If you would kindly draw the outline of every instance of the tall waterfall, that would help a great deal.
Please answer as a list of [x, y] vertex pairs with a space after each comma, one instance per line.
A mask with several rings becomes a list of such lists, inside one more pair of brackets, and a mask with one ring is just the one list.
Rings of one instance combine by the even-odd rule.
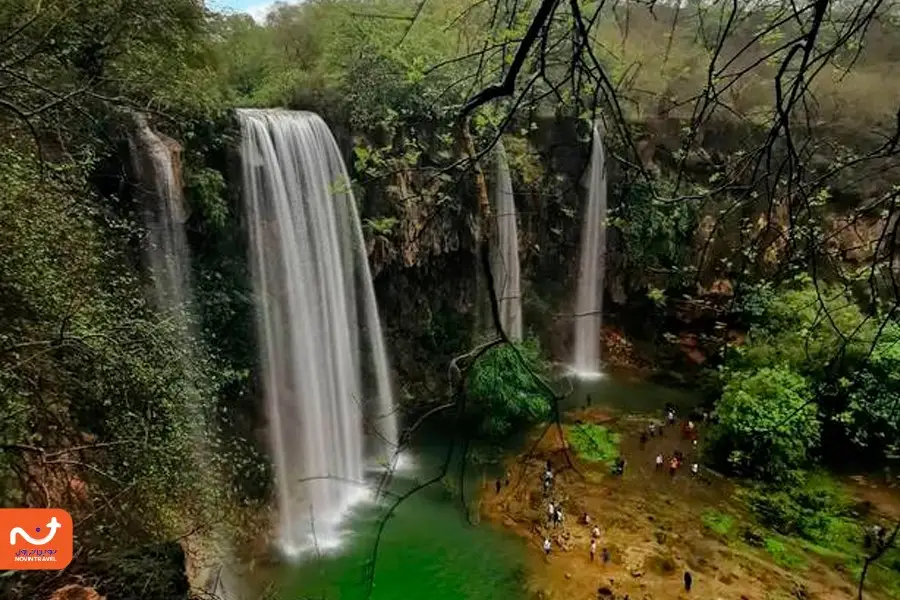
[[504, 330], [510, 339], [517, 341], [522, 340], [522, 329], [519, 256], [517, 218], [512, 185], [505, 149], [502, 142], [498, 142], [496, 153], [496, 173], [494, 193], [494, 209], [496, 217], [497, 234], [492, 259], [492, 267], [494, 284], [498, 297], [501, 321]]
[[[398, 435], [386, 355], [362, 231], [346, 168], [331, 132], [323, 120], [313, 113], [276, 110], [240, 110], [244, 198], [249, 230], [264, 383], [279, 510], [279, 544], [287, 555], [338, 545], [340, 524], [346, 511], [366, 494], [363, 484], [365, 447], [364, 427], [369, 434], [370, 451], [381, 464], [396, 464]], [[364, 373], [374, 379], [374, 394], [366, 393], [372, 385], [364, 385]], [[364, 344], [372, 364], [364, 366]]]
[[576, 373], [587, 375], [601, 373], [600, 347], [606, 254], [607, 178], [605, 155], [600, 124], [596, 123], [593, 128], [593, 140], [589, 176], [587, 207], [583, 225], [580, 247], [580, 259], [574, 325], [575, 348], [573, 366]]

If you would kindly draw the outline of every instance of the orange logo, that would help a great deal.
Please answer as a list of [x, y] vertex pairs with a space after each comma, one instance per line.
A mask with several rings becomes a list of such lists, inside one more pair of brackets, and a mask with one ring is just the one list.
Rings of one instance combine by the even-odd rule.
[[73, 556], [73, 522], [69, 513], [61, 509], [47, 509], [26, 508], [22, 509], [0, 509], [0, 570], [60, 570], [69, 565]]

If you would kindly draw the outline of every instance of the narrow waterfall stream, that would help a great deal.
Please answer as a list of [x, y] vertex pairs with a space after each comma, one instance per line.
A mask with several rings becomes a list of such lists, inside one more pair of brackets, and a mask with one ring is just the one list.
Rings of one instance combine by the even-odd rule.
[[496, 242], [494, 246], [492, 265], [493, 277], [498, 297], [501, 321], [504, 330], [510, 339], [520, 342], [523, 333], [522, 326], [519, 253], [517, 216], [511, 179], [505, 148], [500, 140], [497, 145], [495, 161], [496, 169], [494, 189], [494, 207], [497, 229]]
[[251, 261], [257, 304], [259, 340], [278, 507], [277, 535], [280, 548], [288, 557], [340, 546], [342, 523], [350, 508], [371, 493], [364, 479], [367, 462], [397, 467], [398, 431], [385, 348], [359, 217], [346, 168], [331, 132], [323, 120], [313, 113], [276, 110], [241, 110], [243, 191], [250, 238]]
[[[147, 235], [145, 246], [145, 260], [152, 275], [152, 298], [157, 310], [164, 313], [177, 330], [179, 346], [172, 351], [183, 372], [188, 402], [179, 407], [191, 429], [190, 461], [193, 475], [203, 481], [201, 502], [212, 506], [214, 500], [209, 497], [224, 485], [225, 478], [217, 466], [212, 441], [215, 436], [214, 418], [204, 408], [197, 385], [203, 375], [197, 370], [198, 358], [194, 341], [199, 338], [195, 316], [193, 279], [191, 275], [191, 255], [185, 230], [188, 215], [180, 174], [180, 146], [174, 141], [156, 133], [142, 114], [130, 112], [134, 132], [129, 137], [131, 161], [138, 197], [143, 203], [142, 213]], [[231, 540], [221, 522], [209, 526], [204, 535], [185, 538], [181, 544], [190, 550], [187, 568], [193, 585], [205, 592], [214, 592], [224, 600], [238, 597], [238, 585], [231, 570], [234, 553]]]
[[572, 366], [576, 374], [589, 377], [601, 375], [602, 371], [600, 348], [601, 340], [604, 282], [606, 259], [607, 173], [601, 126], [598, 122], [593, 128], [592, 147], [588, 186], [588, 198], [581, 237], [579, 269], [574, 321], [575, 348]]

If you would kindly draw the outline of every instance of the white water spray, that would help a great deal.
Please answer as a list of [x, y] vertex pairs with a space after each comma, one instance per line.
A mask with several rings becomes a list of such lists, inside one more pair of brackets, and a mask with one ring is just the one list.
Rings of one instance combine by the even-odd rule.
[[607, 175], [601, 126], [598, 122], [593, 128], [593, 139], [588, 188], [588, 200], [581, 237], [578, 282], [574, 322], [575, 346], [573, 368], [577, 374], [589, 377], [601, 375], [601, 357], [600, 353], [604, 283], [606, 260]]
[[496, 153], [496, 177], [494, 189], [494, 209], [497, 227], [496, 243], [493, 248], [492, 267], [494, 284], [498, 299], [502, 326], [508, 337], [514, 341], [520, 341], [522, 337], [522, 327], [519, 254], [517, 220], [512, 184], [505, 149], [502, 142], [498, 142]]
[[[364, 481], [365, 425], [376, 461], [385, 465], [395, 465], [398, 431], [382, 333], [360, 222], [345, 166], [333, 136], [324, 121], [313, 113], [276, 110], [239, 110], [242, 133], [243, 192], [248, 223], [264, 383], [276, 483], [279, 516], [278, 543], [287, 555], [339, 545], [341, 521], [350, 507], [369, 494]], [[374, 398], [364, 392], [364, 373], [374, 378]], [[372, 368], [364, 370], [364, 346]]]

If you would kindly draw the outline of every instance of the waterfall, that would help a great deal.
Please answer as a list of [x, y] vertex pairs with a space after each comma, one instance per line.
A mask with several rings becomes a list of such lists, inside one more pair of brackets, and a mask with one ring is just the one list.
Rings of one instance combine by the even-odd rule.
[[[152, 130], [143, 114], [128, 110], [126, 114], [132, 125], [128, 141], [137, 197], [142, 201], [143, 222], [147, 231], [145, 259], [152, 275], [152, 297], [156, 310], [165, 313], [176, 329], [177, 346], [171, 350], [181, 365], [186, 401], [179, 406], [190, 429], [192, 444], [189, 458], [193, 475], [197, 478], [199, 496], [195, 500], [203, 506], [216, 510], [217, 494], [226, 483], [213, 458], [212, 437], [214, 419], [205, 413], [196, 378], [204, 376], [197, 371], [198, 358], [193, 342], [197, 337], [193, 314], [193, 286], [191, 274], [191, 257], [185, 227], [188, 217], [181, 179], [180, 144]], [[219, 598], [231, 598], [234, 586], [231, 562], [234, 553], [232, 543], [222, 522], [215, 522], [202, 537], [186, 538], [180, 542], [191, 558], [186, 568], [192, 585], [200, 592], [212, 581], [217, 582]]]
[[518, 241], [517, 218], [511, 179], [505, 149], [502, 142], [498, 142], [496, 153], [496, 174], [494, 194], [494, 209], [496, 220], [496, 239], [492, 259], [494, 286], [498, 296], [501, 321], [504, 330], [511, 340], [519, 342], [522, 338], [522, 328], [519, 255]]
[[[381, 464], [397, 464], [398, 433], [385, 349], [360, 221], [345, 165], [329, 128], [319, 116], [304, 111], [238, 110], [242, 131], [243, 192], [248, 225], [264, 385], [276, 482], [280, 547], [289, 557], [308, 549], [330, 548], [339, 544], [340, 524], [348, 509], [367, 494], [364, 484], [365, 429], [369, 434], [370, 451]], [[374, 377], [374, 402], [364, 391], [364, 372]], [[363, 346], [372, 364], [363, 364]]]
[[586, 375], [601, 373], [600, 340], [601, 333], [606, 250], [607, 178], [604, 149], [600, 124], [596, 123], [593, 128], [593, 143], [590, 164], [587, 207], [583, 225], [580, 247], [580, 259], [574, 323], [575, 347], [573, 365], [575, 372]]
[[144, 116], [137, 113], [130, 113], [134, 126], [134, 133], [129, 138], [131, 160], [136, 179], [140, 185], [139, 194], [144, 197], [143, 215], [148, 234], [146, 256], [153, 278], [153, 294], [157, 309], [175, 313], [181, 326], [187, 329], [189, 302], [191, 298], [190, 257], [184, 226], [187, 218], [183, 193], [174, 165], [181, 150], [173, 140], [164, 140], [150, 128]]

